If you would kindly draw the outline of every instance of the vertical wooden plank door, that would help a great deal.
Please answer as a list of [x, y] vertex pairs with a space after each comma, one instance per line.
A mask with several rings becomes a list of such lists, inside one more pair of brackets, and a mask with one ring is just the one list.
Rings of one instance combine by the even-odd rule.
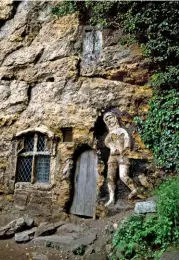
[[92, 150], [89, 150], [82, 153], [77, 160], [76, 165], [74, 185], [74, 195], [72, 205], [70, 211], [70, 213], [78, 215], [87, 216], [92, 217], [93, 216], [95, 212], [95, 208], [97, 191], [97, 157], [96, 152]]

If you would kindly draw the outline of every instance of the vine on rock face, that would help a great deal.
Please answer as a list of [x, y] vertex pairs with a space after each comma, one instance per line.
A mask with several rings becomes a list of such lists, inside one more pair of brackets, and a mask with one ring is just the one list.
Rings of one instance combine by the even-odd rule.
[[151, 66], [155, 73], [151, 79], [151, 84], [154, 89], [153, 97], [150, 103], [150, 108], [147, 120], [135, 119], [138, 123], [140, 133], [145, 143], [154, 153], [156, 164], [168, 171], [179, 172], [179, 108], [179, 88], [178, 90], [179, 82], [179, 28], [178, 24], [179, 18], [179, 2], [158, 2], [136, 3], [136, 1], [126, 14], [124, 23], [126, 30], [131, 33], [135, 34], [139, 42], [145, 45], [144, 55], [151, 58]]
[[179, 93], [174, 89], [170, 89], [172, 90], [155, 91], [152, 99], [150, 102], [150, 109], [148, 115], [148, 119], [143, 122], [140, 118], [136, 118], [136, 122], [138, 126], [139, 131], [142, 136], [144, 141], [147, 145], [147, 147], [153, 151], [155, 156], [155, 160], [157, 165], [162, 168], [165, 168], [165, 170], [175, 172], [179, 172], [179, 111]]
[[78, 11], [81, 19], [84, 23], [94, 25], [101, 25], [104, 27], [123, 27], [126, 32], [138, 41], [144, 51], [144, 55], [150, 62], [151, 69], [155, 72], [151, 80], [151, 84], [155, 90], [153, 98], [150, 103], [150, 108], [147, 120], [135, 119], [138, 123], [140, 133], [145, 143], [154, 153], [157, 165], [169, 171], [179, 171], [179, 162], [178, 158], [179, 152], [179, 125], [178, 116], [179, 98], [178, 94], [179, 78], [179, 2], [173, 1], [162, 1], [158, 2], [152, 1], [138, 1], [134, 2], [130, 1], [95, 1], [88, 0], [84, 1], [65, 1], [61, 3], [52, 10], [54, 14], [61, 16]]

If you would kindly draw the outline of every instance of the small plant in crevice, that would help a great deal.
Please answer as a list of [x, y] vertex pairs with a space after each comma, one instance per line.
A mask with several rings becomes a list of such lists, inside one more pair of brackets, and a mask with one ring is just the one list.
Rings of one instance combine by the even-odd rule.
[[133, 215], [123, 222], [119, 227], [113, 238], [113, 249], [110, 255], [110, 260], [124, 260], [128, 259], [135, 260], [135, 259], [140, 260], [146, 259], [147, 260], [153, 259], [154, 260], [159, 260], [162, 254], [167, 248], [168, 246], [179, 242], [179, 177], [170, 178], [159, 186], [154, 193], [157, 199], [157, 213], [149, 215]]
[[77, 7], [76, 1], [64, 1], [58, 6], [54, 6], [52, 9], [52, 14], [59, 16], [59, 17], [74, 13], [75, 12], [78, 10]]
[[129, 46], [136, 43], [137, 42], [134, 36], [133, 36], [129, 34], [127, 35], [122, 36], [119, 42], [121, 45], [125, 45]]
[[82, 245], [73, 250], [73, 253], [76, 255], [83, 256], [84, 255], [86, 246]]

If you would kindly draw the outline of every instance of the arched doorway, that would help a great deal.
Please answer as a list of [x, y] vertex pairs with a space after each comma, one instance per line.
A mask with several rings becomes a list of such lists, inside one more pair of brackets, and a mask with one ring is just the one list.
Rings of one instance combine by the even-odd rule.
[[74, 180], [74, 195], [72, 205], [70, 211], [70, 213], [77, 215], [93, 217], [94, 213], [95, 213], [95, 209], [97, 190], [97, 155], [95, 151], [93, 150], [88, 150], [84, 152], [77, 158], [76, 165]]

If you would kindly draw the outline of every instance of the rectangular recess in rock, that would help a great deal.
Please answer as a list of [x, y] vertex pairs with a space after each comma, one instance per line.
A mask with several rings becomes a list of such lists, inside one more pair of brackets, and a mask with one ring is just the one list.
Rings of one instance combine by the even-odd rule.
[[98, 30], [96, 30], [92, 28], [93, 29], [86, 29], [84, 34], [83, 45], [83, 61], [87, 62], [85, 63], [89, 63], [92, 61], [97, 61], [99, 60], [102, 49], [102, 32]]
[[67, 127], [65, 128], [61, 128], [62, 133], [63, 137], [63, 142], [72, 142], [73, 140], [73, 132], [71, 127]]

